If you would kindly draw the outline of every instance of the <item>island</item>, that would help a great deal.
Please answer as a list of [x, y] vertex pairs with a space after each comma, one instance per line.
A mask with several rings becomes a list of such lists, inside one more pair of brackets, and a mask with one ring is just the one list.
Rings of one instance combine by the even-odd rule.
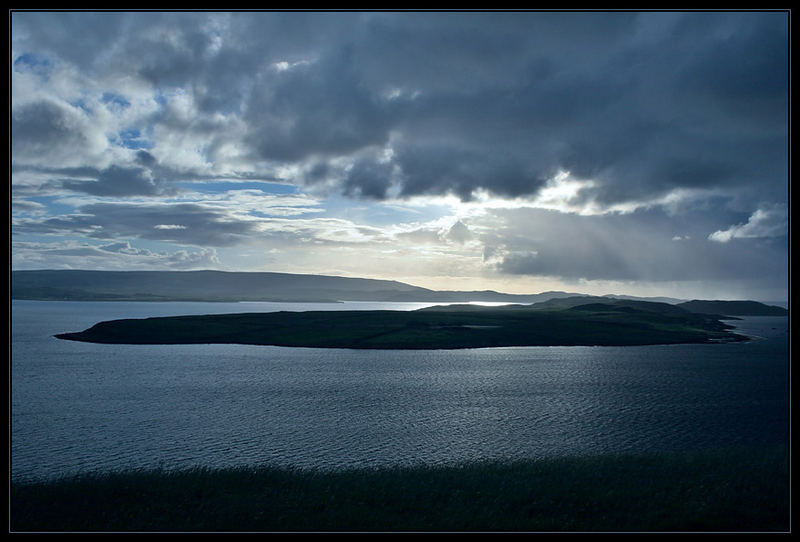
[[555, 309], [547, 304], [497, 306], [463, 305], [436, 306], [412, 311], [373, 310], [369, 311], [319, 311], [222, 314], [126, 319], [101, 322], [84, 331], [58, 334], [58, 339], [111, 344], [240, 344], [297, 347], [368, 349], [450, 349], [519, 346], [620, 346], [744, 341], [748, 339], [731, 331], [733, 327], [721, 321], [718, 315], [692, 313], [669, 304], [617, 300], [607, 303], [592, 302]]

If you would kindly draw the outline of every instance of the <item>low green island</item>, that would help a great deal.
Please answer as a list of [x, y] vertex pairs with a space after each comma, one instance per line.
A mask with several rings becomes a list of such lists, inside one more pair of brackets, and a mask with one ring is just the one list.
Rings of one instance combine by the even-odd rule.
[[692, 312], [664, 303], [621, 301], [577, 304], [570, 302], [503, 306], [451, 305], [430, 307], [413, 311], [312, 311], [199, 315], [116, 320], [101, 322], [83, 331], [56, 335], [59, 339], [110, 344], [241, 344], [298, 347], [368, 349], [451, 349], [516, 346], [616, 346], [744, 341], [748, 338], [731, 332], [732, 326], [720, 320], [730, 317]]

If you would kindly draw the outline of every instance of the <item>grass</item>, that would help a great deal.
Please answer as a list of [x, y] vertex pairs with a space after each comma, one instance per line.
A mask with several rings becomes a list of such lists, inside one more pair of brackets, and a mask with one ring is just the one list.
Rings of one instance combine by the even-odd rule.
[[215, 470], [201, 468], [178, 471], [157, 470], [83, 475], [50, 481], [11, 485], [10, 527], [12, 532], [51, 531], [197, 531], [598, 531], [745, 531], [786, 532], [789, 528], [789, 462], [786, 448], [762, 448], [625, 456], [621, 455], [437, 467], [402, 467], [334, 472], [258, 467]]

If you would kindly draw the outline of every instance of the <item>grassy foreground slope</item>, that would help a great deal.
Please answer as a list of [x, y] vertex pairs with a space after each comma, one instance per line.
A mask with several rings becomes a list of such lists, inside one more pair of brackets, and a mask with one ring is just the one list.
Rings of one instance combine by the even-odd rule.
[[85, 475], [53, 481], [11, 485], [10, 531], [724, 531], [787, 531], [789, 527], [789, 492], [788, 455], [785, 447], [654, 454], [642, 456], [608, 456], [479, 464], [448, 467], [404, 467], [327, 472], [259, 467], [217, 470], [145, 471]]
[[635, 345], [714, 342], [745, 339], [729, 332], [730, 327], [711, 316], [694, 314], [670, 306], [670, 311], [646, 310], [631, 307], [592, 303], [566, 309], [544, 310], [521, 305], [500, 307], [443, 306], [413, 311], [323, 311], [256, 313], [166, 317], [101, 322], [82, 332], [58, 334], [58, 338], [78, 341], [120, 344], [192, 344], [225, 343], [306, 347], [384, 349], [442, 349], [511, 346], [600, 345]]

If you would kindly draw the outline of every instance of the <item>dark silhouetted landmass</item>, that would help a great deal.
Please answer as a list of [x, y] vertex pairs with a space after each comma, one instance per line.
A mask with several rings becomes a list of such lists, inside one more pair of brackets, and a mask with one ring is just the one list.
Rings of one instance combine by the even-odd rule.
[[782, 307], [768, 305], [754, 301], [725, 301], [694, 300], [677, 304], [677, 306], [695, 313], [718, 314], [733, 316], [788, 316], [788, 310]]
[[411, 311], [324, 311], [227, 314], [130, 319], [101, 322], [82, 332], [58, 334], [58, 338], [78, 341], [120, 344], [197, 344], [218, 343], [330, 348], [382, 349], [446, 349], [515, 346], [632, 345], [721, 342], [747, 339], [730, 332], [731, 327], [710, 316], [691, 313], [675, 307], [673, 314], [660, 308], [649, 310], [623, 305], [592, 303], [558, 310], [550, 310], [519, 305], [497, 307], [461, 306], [443, 306]]
[[492, 291], [436, 291], [395, 281], [332, 276], [258, 272], [188, 271], [100, 271], [78, 270], [33, 270], [29, 271], [11, 271], [11, 299], [89, 301], [209, 301], [213, 302], [260, 301], [293, 302], [381, 301], [396, 302], [434, 302], [438, 303], [475, 301], [519, 303], [532, 303], [556, 297], [565, 297], [577, 294], [562, 292], [548, 292], [526, 295], [509, 294]]
[[59, 270], [11, 271], [11, 299], [87, 301], [193, 301], [220, 302], [255, 301], [290, 302], [325, 302], [358, 301], [460, 303], [472, 301], [535, 304], [540, 309], [562, 309], [593, 302], [629, 306], [649, 311], [658, 310], [668, 313], [676, 307], [690, 312], [728, 316], [787, 315], [786, 309], [752, 301], [688, 301], [665, 297], [639, 297], [620, 295], [591, 296], [560, 291], [551, 291], [533, 294], [508, 294], [490, 290], [476, 291], [436, 291], [395, 281], [332, 276], [282, 273], [202, 271], [121, 271]]

